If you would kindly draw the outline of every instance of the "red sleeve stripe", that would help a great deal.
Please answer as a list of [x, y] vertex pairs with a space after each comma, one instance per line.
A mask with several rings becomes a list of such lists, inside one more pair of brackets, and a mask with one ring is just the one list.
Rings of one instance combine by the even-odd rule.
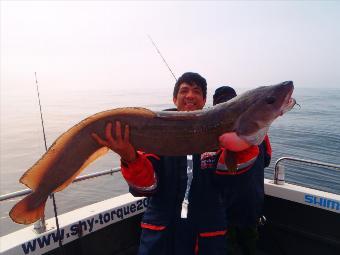
[[138, 186], [133, 183], [132, 183], [128, 181], [127, 181], [130, 187], [132, 187], [132, 188], [141, 192], [149, 192], [155, 190], [157, 187], [157, 179], [158, 178], [154, 177], [154, 183], [150, 186]]
[[216, 172], [216, 174], [221, 175], [239, 175], [244, 173], [248, 171], [253, 165], [252, 165], [248, 166], [248, 167], [241, 170], [235, 171], [228, 171], [222, 170], [222, 171], [217, 169]]
[[[257, 158], [257, 156], [254, 156], [256, 157], [249, 159], [251, 160], [245, 161], [247, 162], [239, 163], [238, 162], [237, 167], [236, 171], [240, 171], [247, 168], [249, 169], [249, 166], [253, 165], [255, 162]], [[217, 166], [217, 170], [222, 171], [229, 171], [225, 163], [223, 162], [218, 162]]]
[[121, 167], [121, 171], [123, 176], [127, 182], [133, 186], [139, 187], [150, 188], [154, 186], [156, 182], [155, 172], [154, 171], [153, 166], [151, 162], [145, 155], [138, 152], [138, 156], [136, 160], [133, 162], [126, 164], [122, 163]]
[[226, 235], [227, 231], [228, 230], [223, 230], [221, 231], [209, 232], [199, 233], [200, 237], [210, 237], [221, 236]]
[[141, 227], [145, 229], [147, 229], [159, 231], [163, 230], [167, 227], [165, 226], [161, 226], [144, 223], [141, 223]]

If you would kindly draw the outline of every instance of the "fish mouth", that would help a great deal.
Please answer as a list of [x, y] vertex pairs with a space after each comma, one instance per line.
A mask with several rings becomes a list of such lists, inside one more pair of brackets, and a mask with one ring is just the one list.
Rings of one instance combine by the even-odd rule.
[[293, 92], [293, 87], [287, 94], [283, 102], [283, 104], [281, 108], [279, 116], [281, 116], [292, 109], [293, 108], [295, 104], [297, 104], [296, 100], [295, 99], [291, 97]]

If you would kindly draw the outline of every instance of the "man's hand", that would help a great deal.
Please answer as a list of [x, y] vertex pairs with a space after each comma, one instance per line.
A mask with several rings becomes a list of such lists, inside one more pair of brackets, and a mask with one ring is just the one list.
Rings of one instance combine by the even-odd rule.
[[230, 151], [238, 152], [244, 150], [248, 148], [253, 145], [247, 143], [246, 141], [242, 139], [234, 132], [229, 132], [231, 133], [225, 133], [220, 136], [219, 139], [220, 146]]
[[121, 124], [119, 121], [115, 122], [115, 132], [116, 136], [115, 139], [112, 135], [112, 124], [111, 122], [106, 125], [105, 130], [105, 135], [106, 141], [101, 138], [95, 133], [91, 134], [95, 141], [99, 144], [103, 146], [105, 146], [109, 148], [113, 151], [120, 155], [121, 159], [126, 162], [132, 162], [137, 158], [137, 154], [135, 149], [129, 141], [129, 126], [125, 125], [124, 137], [123, 137], [121, 128]]

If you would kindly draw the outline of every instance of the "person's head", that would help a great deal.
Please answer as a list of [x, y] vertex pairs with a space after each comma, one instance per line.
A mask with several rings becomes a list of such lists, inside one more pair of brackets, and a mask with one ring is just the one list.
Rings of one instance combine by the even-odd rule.
[[186, 72], [180, 77], [178, 79], [174, 87], [173, 96], [173, 101], [179, 111], [188, 111], [199, 110], [203, 108], [205, 104], [206, 100], [207, 88], [207, 82], [202, 76], [197, 73], [190, 72]]
[[213, 96], [213, 105], [215, 105], [221, 103], [226, 102], [231, 99], [237, 96], [237, 95], [235, 91], [232, 87], [226, 86], [221, 86], [215, 90], [215, 92]]

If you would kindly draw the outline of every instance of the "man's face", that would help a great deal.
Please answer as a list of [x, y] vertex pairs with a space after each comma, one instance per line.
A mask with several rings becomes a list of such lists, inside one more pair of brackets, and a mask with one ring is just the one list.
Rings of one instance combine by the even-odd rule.
[[196, 84], [192, 85], [186, 83], [182, 83], [180, 86], [177, 96], [173, 98], [173, 101], [176, 106], [178, 111], [188, 111], [199, 110], [203, 108], [205, 104], [206, 101], [207, 100], [203, 98], [203, 94], [202, 90], [199, 86], [195, 85]]

